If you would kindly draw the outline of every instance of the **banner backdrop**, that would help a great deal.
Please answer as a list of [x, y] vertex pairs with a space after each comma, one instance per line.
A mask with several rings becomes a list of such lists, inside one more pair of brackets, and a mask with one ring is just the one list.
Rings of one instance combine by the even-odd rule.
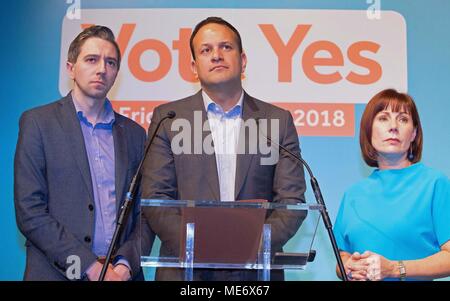
[[[411, 94], [416, 100], [423, 124], [425, 140], [423, 162], [450, 175], [450, 151], [449, 126], [446, 119], [450, 111], [448, 95], [443, 91], [450, 79], [450, 43], [446, 36], [450, 23], [445, 14], [450, 8], [450, 2], [437, 0], [429, 1], [372, 0], [337, 1], [236, 1], [189, 1], [165, 1], [163, 8], [160, 1], [132, 1], [42, 0], [33, 2], [21, 1], [6, 5], [2, 22], [11, 31], [6, 36], [7, 42], [1, 50], [6, 64], [2, 74], [2, 114], [7, 125], [2, 130], [1, 165], [5, 171], [2, 175], [1, 229], [5, 243], [0, 245], [2, 258], [10, 258], [0, 269], [0, 280], [21, 280], [25, 263], [24, 240], [15, 225], [13, 202], [13, 160], [20, 114], [27, 109], [56, 100], [70, 91], [72, 84], [66, 73], [66, 61], [69, 44], [82, 29], [92, 24], [106, 25], [114, 31], [122, 54], [121, 68], [116, 82], [109, 95], [116, 110], [148, 128], [154, 106], [193, 94], [200, 88], [190, 68], [189, 38], [193, 28], [199, 21], [209, 16], [220, 16], [232, 23], [240, 32], [248, 61], [243, 80], [245, 90], [251, 95], [291, 111], [299, 136], [303, 156], [310, 164], [320, 184], [333, 222], [345, 188], [372, 172], [361, 159], [358, 140], [359, 122], [365, 104], [377, 92], [386, 88], [394, 88]], [[289, 280], [335, 280], [335, 261], [325, 229], [321, 223], [313, 248], [317, 251], [316, 259], [304, 271], [287, 273]], [[308, 203], [315, 199], [308, 188]]]
[[389, 85], [405, 92], [407, 87], [406, 26], [402, 15], [392, 11], [383, 12], [383, 20], [374, 21], [368, 18], [366, 10], [241, 9], [80, 9], [81, 19], [74, 20], [66, 16], [62, 25], [59, 90], [63, 96], [70, 90], [72, 85], [65, 66], [68, 46], [81, 29], [92, 24], [105, 24], [115, 31], [123, 57], [122, 66], [119, 78], [110, 94], [120, 112], [148, 127], [152, 108], [162, 100], [175, 100], [194, 93], [200, 88], [190, 68], [191, 57], [189, 41], [193, 26], [201, 20], [212, 15], [223, 17], [239, 29], [249, 62], [244, 79], [244, 88], [252, 95], [291, 110], [300, 135], [317, 136], [354, 136], [354, 103], [365, 103], [378, 91]]

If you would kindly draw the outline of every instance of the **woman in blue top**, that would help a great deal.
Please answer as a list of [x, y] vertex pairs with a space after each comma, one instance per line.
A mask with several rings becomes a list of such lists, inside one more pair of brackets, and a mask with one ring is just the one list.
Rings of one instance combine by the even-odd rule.
[[[352, 280], [382, 280], [431, 279], [450, 276], [450, 180], [442, 173], [420, 163], [423, 137], [419, 116], [413, 100], [409, 95], [388, 89], [380, 92], [370, 100], [362, 116], [360, 130], [360, 144], [364, 160], [368, 165], [376, 168], [369, 177], [357, 183], [345, 192], [335, 224], [334, 231], [348, 278]], [[338, 276], [342, 278], [338, 269]]]

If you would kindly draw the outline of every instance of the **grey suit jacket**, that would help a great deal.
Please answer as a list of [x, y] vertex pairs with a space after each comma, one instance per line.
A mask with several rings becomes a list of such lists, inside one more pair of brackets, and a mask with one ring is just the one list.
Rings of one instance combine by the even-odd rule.
[[[208, 119], [200, 91], [195, 95], [157, 107], [154, 111], [149, 133], [149, 138], [155, 130], [156, 124], [170, 111], [174, 111], [177, 117], [172, 120], [166, 120], [162, 125], [150, 149], [149, 156], [145, 162], [142, 183], [142, 198], [193, 200], [220, 200], [218, 174], [216, 165], [215, 154], [195, 154], [193, 147], [191, 154], [175, 154], [171, 148], [171, 142], [179, 132], [170, 130], [172, 123], [181, 118], [188, 120], [191, 125], [192, 140], [193, 144], [198, 133], [194, 133], [194, 111], [201, 112], [202, 116], [202, 125]], [[248, 153], [237, 155], [235, 190], [235, 200], [258, 199], [265, 199], [271, 202], [304, 202], [305, 185], [303, 167], [291, 158], [285, 152], [281, 152], [278, 162], [273, 165], [261, 165], [260, 160], [263, 155], [259, 153], [253, 154]], [[294, 153], [300, 156], [300, 152], [298, 138], [291, 114], [287, 111], [254, 98], [244, 93], [242, 117], [244, 121], [254, 118], [267, 119], [277, 119], [279, 123], [279, 143]], [[172, 216], [167, 210], [146, 210], [145, 219], [150, 227], [161, 239], [162, 243], [160, 252], [160, 256], [173, 256], [179, 253], [179, 240], [177, 236], [179, 227], [179, 219], [175, 212]], [[295, 234], [305, 216], [294, 217], [274, 210], [266, 217], [266, 223], [270, 223], [272, 228], [272, 240], [273, 250], [278, 251]], [[176, 275], [165, 276], [157, 272], [157, 279], [172, 280], [179, 280]], [[241, 137], [238, 144], [248, 146], [248, 134], [245, 140]], [[211, 132], [203, 131], [201, 135], [203, 141]], [[143, 248], [149, 245], [143, 241]], [[271, 133], [270, 126], [266, 133]]]
[[[67, 280], [66, 271], [73, 262], [67, 259], [72, 255], [79, 256], [81, 265], [81, 275], [96, 259], [96, 255], [91, 251], [94, 232], [94, 210], [101, 210], [95, 207], [89, 164], [80, 125], [72, 99], [70, 94], [56, 102], [24, 112], [20, 119], [20, 128], [14, 163], [14, 197], [17, 224], [26, 239], [26, 267], [24, 280]], [[115, 113], [115, 122], [113, 126], [113, 135], [115, 151], [115, 171], [116, 207], [118, 211], [142, 156], [146, 135], [144, 129], [130, 119]], [[127, 224], [121, 236], [116, 254], [123, 256], [129, 261], [134, 276], [142, 277], [136, 249], [139, 245], [139, 232], [136, 226], [140, 212], [139, 204], [135, 204], [130, 212]]]

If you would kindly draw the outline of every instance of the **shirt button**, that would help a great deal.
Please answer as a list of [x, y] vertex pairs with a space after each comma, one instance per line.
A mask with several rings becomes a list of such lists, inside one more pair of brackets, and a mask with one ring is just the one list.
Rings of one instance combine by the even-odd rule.
[[89, 204], [88, 207], [89, 210], [92, 211], [94, 210], [94, 206], [91, 204]]
[[91, 241], [91, 237], [89, 236], [85, 236], [84, 239], [85, 242], [90, 243]]

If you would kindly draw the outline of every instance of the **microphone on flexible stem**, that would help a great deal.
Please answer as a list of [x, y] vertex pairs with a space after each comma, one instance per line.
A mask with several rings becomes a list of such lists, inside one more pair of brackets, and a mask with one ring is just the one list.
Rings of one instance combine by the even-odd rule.
[[287, 153], [293, 158], [305, 166], [308, 172], [310, 179], [311, 184], [317, 203], [322, 206], [321, 213], [322, 218], [325, 226], [327, 230], [338, 265], [340, 271], [344, 281], [348, 281], [348, 278], [345, 272], [344, 265], [341, 257], [340, 256], [339, 251], [334, 234], [332, 228], [332, 223], [329, 216], [318, 182], [314, 176], [308, 164], [300, 157], [293, 153], [283, 146], [274, 141], [269, 137], [265, 135], [259, 131], [259, 124], [260, 119], [258, 117], [256, 120], [258, 131], [262, 136], [266, 138], [269, 142], [274, 144]]
[[109, 264], [111, 260], [112, 254], [115, 250], [115, 248], [126, 221], [128, 215], [129, 209], [134, 201], [137, 193], [142, 175], [142, 167], [151, 145], [160, 127], [164, 120], [169, 119], [173, 119], [177, 114], [173, 111], [169, 111], [158, 123], [156, 128], [154, 132], [146, 146], [144, 153], [136, 172], [132, 180], [124, 202], [120, 209], [120, 213], [117, 221], [115, 230], [108, 251], [99, 279], [99, 281], [103, 281]]

